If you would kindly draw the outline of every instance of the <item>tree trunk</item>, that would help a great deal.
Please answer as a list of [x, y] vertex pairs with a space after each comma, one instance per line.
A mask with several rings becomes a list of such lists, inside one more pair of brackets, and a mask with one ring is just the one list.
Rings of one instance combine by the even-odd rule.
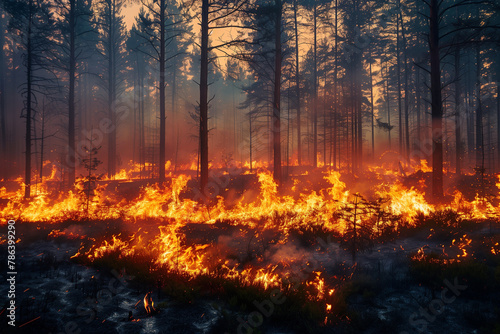
[[443, 196], [443, 147], [442, 140], [443, 136], [442, 131], [442, 107], [441, 84], [440, 54], [439, 49], [439, 0], [430, 0], [430, 31], [429, 42], [431, 69], [431, 101], [432, 109], [431, 113], [432, 117], [432, 140], [433, 146], [432, 151], [432, 164], [433, 168], [432, 183], [432, 193], [435, 199], [441, 199]]
[[33, 0], [30, 0], [29, 3], [28, 29], [27, 38], [27, 61], [26, 65], [27, 69], [27, 90], [26, 113], [26, 126], [25, 149], [25, 192], [24, 196], [26, 199], [30, 199], [31, 179], [31, 125], [32, 81], [32, 35]]
[[174, 171], [178, 170], [177, 169], [177, 167], [178, 159], [177, 161], [178, 153], [179, 133], [179, 129], [177, 123], [176, 99], [177, 89], [177, 68], [174, 63], [174, 66], [172, 76], [172, 92], [171, 103], [172, 115], [172, 119], [171, 124], [174, 126], [170, 128], [172, 129], [177, 128], [177, 132], [172, 131], [173, 136], [172, 137], [175, 141], [176, 142], [176, 146], [174, 154]]
[[68, 152], [69, 156], [68, 185], [70, 187], [74, 186], [76, 174], [76, 165], [77, 161], [76, 157], [75, 134], [75, 88], [76, 66], [75, 43], [76, 28], [75, 15], [75, 5], [76, 0], [70, 0], [69, 21], [69, 32], [70, 36], [69, 45], [69, 73], [68, 112]]
[[253, 149], [252, 144], [252, 117], [250, 113], [249, 114], [249, 149], [250, 167], [250, 172], [253, 172], [252, 152]]
[[40, 142], [41, 140], [40, 147], [40, 167], [39, 176], [40, 182], [43, 182], [43, 171], [44, 151], [45, 131], [45, 120], [46, 122], [45, 115], [45, 110], [46, 112], [45, 105], [45, 101], [43, 102], [42, 111], [42, 116], [41, 133]]
[[313, 149], [313, 166], [315, 169], [318, 165], [317, 152], [318, 154], [318, 128], [318, 113], [317, 109], [318, 91], [317, 65], [317, 9], [316, 0], [312, 0], [314, 1], [313, 16], [313, 81], [314, 79], [313, 88]]
[[301, 142], [301, 112], [300, 87], [299, 54], [299, 47], [298, 30], [298, 26], [297, 13], [298, 9], [297, 0], [294, 0], [294, 21], [295, 43], [295, 59], [296, 65], [295, 72], [296, 90], [297, 106], [296, 104], [297, 112], [297, 148], [298, 164], [300, 167], [302, 163]]
[[115, 65], [114, 58], [116, 50], [114, 46], [116, 13], [115, 12], [115, 0], [109, 0], [109, 22], [108, 51], [108, 117], [114, 129], [108, 133], [108, 177], [111, 178], [115, 176], [116, 172], [116, 119], [114, 110], [115, 94]]
[[[0, 128], [2, 145], [1, 150], [3, 158], [2, 160], [7, 159], [7, 135], [6, 130], [5, 107], [5, 71], [5, 66], [4, 53], [3, 50], [0, 54]], [[5, 43], [5, 28], [4, 19], [2, 16], [2, 12], [0, 12], [0, 47], [2, 51]]]
[[273, 161], [274, 169], [274, 179], [277, 184], [281, 185], [282, 178], [281, 165], [281, 151], [280, 128], [280, 101], [281, 79], [282, 54], [281, 45], [281, 32], [282, 10], [282, 5], [281, 0], [275, 0], [276, 11], [275, 26], [275, 58], [274, 81], [273, 115], [273, 145], [274, 157]]
[[389, 65], [387, 60], [386, 65], [386, 94], [387, 114], [387, 119], [389, 128], [388, 129], [388, 145], [390, 151], [392, 147], [391, 132], [391, 120], [390, 101], [389, 80]]
[[[370, 98], [371, 120], [371, 131], [372, 157], [372, 161], [374, 161], [375, 157], [375, 135], [374, 114], [374, 103], [373, 82], [372, 61], [372, 49], [371, 44], [370, 42], [369, 53], [369, 62], [370, 60], [369, 69], [370, 91]], [[369, 35], [371, 35], [371, 27], [369, 24]]]
[[476, 168], [484, 169], [484, 149], [483, 126], [483, 116], [481, 96], [481, 81], [480, 83], [481, 75], [481, 62], [480, 45], [478, 42], [476, 45], [476, 102], [477, 100], [476, 109]]
[[[417, 135], [418, 147], [421, 147], [422, 140], [421, 135], [421, 99], [420, 78], [420, 70], [417, 66], [416, 73], [416, 105], [417, 127]], [[419, 153], [416, 157], [420, 160], [421, 155]]]
[[[497, 110], [497, 170], [500, 171], [500, 62], [497, 63], [497, 92], [496, 90], [497, 96], [496, 104]], [[497, 56], [498, 57], [498, 53]], [[498, 62], [498, 58], [497, 59]]]
[[159, 58], [160, 72], [160, 81], [159, 86], [160, 92], [160, 141], [159, 150], [160, 148], [159, 157], [159, 182], [161, 186], [165, 181], [165, 140], [166, 134], [165, 128], [166, 124], [165, 97], [165, 37], [166, 39], [165, 30], [165, 17], [166, 5], [165, 0], [160, 0], [160, 54]]
[[202, 0], [201, 40], [201, 57], [200, 80], [200, 128], [199, 126], [200, 134], [200, 182], [200, 190], [202, 194], [205, 194], [206, 187], [208, 183], [208, 31], [209, 29], [208, 22], [209, 0]]
[[[402, 105], [401, 82], [401, 74], [400, 39], [400, 22], [397, 16], [396, 20], [397, 22], [396, 28], [397, 32], [396, 49], [397, 71], [397, 83], [398, 105], [398, 124], [399, 154], [403, 156], [403, 122]], [[398, 0], [397, 6], [399, 12], [400, 8], [400, 1]]]
[[324, 80], [323, 101], [323, 151], [323, 160], [324, 166], [327, 166], [328, 162], [327, 161], [327, 120], [326, 107], [327, 103], [326, 99], [327, 97], [326, 93], [327, 81], [326, 76], [326, 72], [325, 70], [324, 76]]
[[405, 156], [408, 161], [409, 159], [410, 149], [409, 112], [409, 83], [408, 85], [409, 78], [409, 74], [407, 50], [407, 41], [406, 39], [404, 23], [402, 11], [400, 11], [401, 33], [402, 40], [403, 44], [404, 66], [404, 89], [405, 93], [404, 110], [405, 123], [404, 127], [405, 141], [404, 139], [405, 149]]
[[456, 157], [456, 175], [461, 175], [461, 170], [462, 146], [461, 139], [460, 116], [460, 111], [462, 107], [461, 98], [460, 73], [460, 49], [456, 47], [455, 52], [455, 88], [455, 127]]
[[[337, 146], [336, 148], [337, 142], [337, 122], [338, 100], [338, 77], [337, 73], [338, 65], [338, 0], [335, 0], [335, 37], [334, 60], [334, 92], [333, 90], [334, 98], [334, 127], [332, 139], [333, 141], [333, 165], [336, 166]], [[339, 169], [340, 167], [340, 156], [339, 158]], [[340, 147], [339, 150], [340, 153]]]

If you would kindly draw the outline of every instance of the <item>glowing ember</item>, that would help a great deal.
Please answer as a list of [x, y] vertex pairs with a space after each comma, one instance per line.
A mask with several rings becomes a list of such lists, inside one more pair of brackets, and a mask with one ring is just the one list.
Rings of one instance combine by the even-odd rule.
[[146, 313], [150, 315], [155, 313], [156, 311], [156, 309], [154, 307], [154, 302], [151, 295], [152, 295], [152, 292], [148, 292], [145, 296], [143, 300]]

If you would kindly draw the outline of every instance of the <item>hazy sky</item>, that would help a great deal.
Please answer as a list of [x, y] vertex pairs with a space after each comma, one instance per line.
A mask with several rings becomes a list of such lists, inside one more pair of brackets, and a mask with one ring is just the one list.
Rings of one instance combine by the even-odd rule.
[[123, 11], [125, 18], [125, 22], [128, 30], [130, 30], [132, 26], [135, 21], [135, 18], [138, 13], [141, 6], [140, 2], [136, 3], [127, 4], [127, 6]]

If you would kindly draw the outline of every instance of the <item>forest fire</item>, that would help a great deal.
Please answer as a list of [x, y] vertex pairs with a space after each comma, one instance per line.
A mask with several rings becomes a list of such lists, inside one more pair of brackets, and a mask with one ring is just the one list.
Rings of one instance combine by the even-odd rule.
[[[144, 186], [135, 197], [129, 199], [117, 198], [108, 190], [109, 180], [98, 186], [87, 207], [87, 197], [78, 190], [50, 194], [47, 182], [39, 186], [39, 194], [29, 202], [22, 201], [22, 191], [8, 193], [4, 187], [1, 194], [9, 201], [2, 211], [3, 216], [51, 225], [71, 219], [75, 221], [103, 221], [117, 219], [137, 231], [133, 233], [125, 232], [111, 235], [109, 239], [79, 235], [76, 229], [69, 231], [52, 230], [48, 236], [53, 238], [86, 239], [77, 253], [71, 257], [89, 264], [110, 257], [135, 261], [146, 261], [150, 272], [168, 272], [183, 276], [190, 280], [200, 277], [215, 277], [238, 282], [244, 286], [258, 286], [265, 290], [273, 288], [290, 289], [294, 277], [302, 277], [309, 300], [324, 303], [327, 313], [335, 306], [335, 292], [340, 280], [331, 278], [323, 272], [325, 264], [293, 248], [297, 234], [316, 233], [337, 235], [340, 240], [344, 239], [353, 252], [362, 250], [362, 238], [373, 239], [389, 233], [398, 233], [403, 227], [410, 228], [435, 212], [451, 211], [456, 213], [456, 219], [492, 219], [500, 215], [500, 207], [477, 197], [469, 203], [457, 190], [448, 204], [432, 204], [427, 201], [424, 194], [414, 188], [403, 186], [401, 177], [394, 175], [393, 184], [379, 183], [380, 175], [371, 175], [374, 185], [363, 194], [351, 194], [340, 173], [333, 171], [323, 171], [321, 183], [325, 187], [301, 192], [303, 185], [297, 179], [291, 182], [290, 193], [281, 194], [270, 173], [262, 170], [255, 176], [260, 190], [251, 202], [244, 195], [228, 204], [221, 194], [213, 204], [207, 206], [186, 196], [190, 177], [182, 174], [171, 178], [170, 186], [163, 188], [156, 184]], [[465, 234], [451, 240], [450, 247], [457, 249], [443, 263], [448, 263], [470, 257], [471, 238]], [[193, 241], [190, 229], [201, 224], [210, 227], [210, 236]], [[155, 309], [149, 293], [143, 300], [148, 315]], [[421, 261], [427, 258], [422, 248], [413, 259]], [[219, 229], [224, 225], [234, 231], [228, 234]], [[359, 243], [349, 246], [357, 236]], [[490, 249], [495, 254], [498, 243]], [[120, 171], [119, 175], [131, 175]], [[306, 274], [309, 267], [315, 269]]]
[[1, 286], [0, 332], [39, 333], [133, 333], [271, 334], [382, 333], [497, 333], [500, 328], [500, 56], [500, 2], [496, 0], [267, 0], [0, 0], [0, 253], [7, 278]]

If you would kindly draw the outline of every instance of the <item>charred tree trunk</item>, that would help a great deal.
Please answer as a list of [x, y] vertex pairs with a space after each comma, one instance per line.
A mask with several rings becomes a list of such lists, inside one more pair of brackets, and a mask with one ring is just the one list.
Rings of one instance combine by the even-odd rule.
[[26, 125], [25, 148], [25, 192], [24, 196], [26, 199], [30, 198], [31, 182], [31, 139], [32, 141], [31, 132], [31, 125], [32, 115], [31, 116], [32, 103], [32, 37], [33, 1], [31, 0], [29, 2], [28, 29], [27, 36], [26, 64], [27, 82], [26, 118]]
[[402, 105], [401, 82], [401, 65], [400, 42], [400, 23], [399, 19], [400, 1], [398, 0], [398, 16], [396, 19], [397, 23], [396, 27], [397, 31], [396, 50], [397, 72], [397, 83], [398, 105], [398, 124], [399, 154], [403, 156], [403, 120]]
[[109, 24], [108, 49], [108, 101], [108, 117], [114, 129], [108, 133], [108, 177], [111, 178], [116, 174], [116, 119], [115, 115], [114, 104], [116, 98], [115, 85], [116, 87], [115, 76], [115, 63], [114, 58], [116, 50], [114, 46], [116, 13], [115, 0], [110, 0], [108, 4], [110, 7], [108, 20]]
[[456, 174], [459, 175], [461, 174], [461, 161], [463, 149], [462, 148], [461, 138], [460, 117], [460, 111], [462, 107], [461, 98], [460, 73], [460, 49], [456, 47], [454, 56], [455, 64], [455, 84], [454, 82], [455, 89], [455, 127], [456, 157]]
[[407, 45], [403, 15], [401, 9], [399, 12], [401, 25], [401, 34], [403, 45], [403, 51], [404, 73], [404, 90], [405, 94], [404, 101], [404, 116], [405, 120], [404, 129], [404, 144], [405, 156], [408, 161], [409, 159], [410, 150], [409, 113], [409, 70], [408, 66]]
[[317, 66], [317, 8], [316, 1], [314, 0], [313, 11], [313, 81], [314, 79], [313, 88], [313, 150], [313, 166], [315, 169], [318, 165], [318, 161], [317, 157], [318, 149], [318, 103], [317, 104], [318, 96], [318, 89]]
[[389, 149], [390, 151], [392, 147], [391, 132], [391, 116], [390, 105], [389, 76], [389, 65], [387, 60], [386, 65], [386, 97], [387, 111], [388, 131], [388, 135]]
[[[500, 62], [498, 62], [497, 65], [497, 92], [496, 90], [497, 96], [496, 106], [497, 108], [497, 153], [498, 169], [500, 172]], [[498, 56], [497, 54], [497, 58], [498, 60]]]
[[298, 22], [297, 15], [298, 7], [297, 0], [294, 0], [294, 22], [295, 44], [295, 60], [296, 64], [295, 71], [296, 96], [297, 102], [296, 100], [297, 116], [296, 115], [297, 123], [297, 152], [298, 164], [300, 167], [302, 163], [302, 159], [301, 132], [301, 115], [300, 82], [300, 72], [299, 55]]
[[[337, 74], [338, 64], [338, 0], [335, 0], [335, 37], [334, 60], [334, 85], [333, 89], [334, 99], [334, 126], [332, 139], [333, 151], [333, 164], [334, 168], [336, 167], [337, 145], [336, 147], [337, 141], [337, 122], [338, 100], [338, 78]], [[339, 158], [339, 169], [340, 167], [340, 156]]]
[[[421, 133], [421, 99], [420, 78], [420, 70], [417, 66], [416, 73], [416, 105], [417, 127], [417, 135], [418, 147], [420, 147], [422, 142]], [[420, 161], [420, 154], [416, 156]]]
[[[0, 127], [2, 146], [2, 153], [3, 159], [7, 159], [7, 135], [6, 130], [5, 107], [6, 103], [5, 102], [5, 66], [4, 54], [3, 50], [0, 54]], [[2, 51], [5, 43], [5, 30], [4, 19], [0, 11], [0, 47]]]
[[250, 167], [250, 172], [253, 172], [252, 151], [253, 151], [252, 142], [252, 121], [252, 116], [250, 112], [249, 115], [249, 149]]
[[274, 179], [276, 183], [280, 185], [282, 180], [281, 161], [281, 150], [280, 127], [280, 106], [281, 74], [282, 61], [281, 38], [282, 5], [281, 0], [275, 0], [276, 11], [275, 24], [275, 57], [274, 80], [273, 114], [273, 145], [274, 157], [273, 161], [274, 169]]
[[70, 37], [69, 44], [69, 73], [68, 112], [68, 151], [69, 157], [68, 164], [69, 162], [68, 175], [68, 186], [71, 187], [75, 184], [76, 170], [76, 164], [77, 160], [76, 157], [75, 134], [75, 89], [76, 67], [75, 42], [76, 29], [75, 14], [75, 0], [70, 0], [69, 19], [69, 33]]
[[[370, 95], [371, 127], [371, 133], [372, 155], [372, 161], [374, 161], [375, 157], [375, 135], [374, 114], [374, 101], [373, 82], [372, 61], [372, 47], [370, 42], [369, 53], [369, 69], [370, 91]], [[369, 24], [369, 35], [371, 35], [371, 27]]]
[[208, 33], [209, 27], [208, 22], [209, 0], [202, 0], [202, 7], [201, 32], [201, 57], [200, 80], [200, 121], [199, 132], [200, 140], [199, 138], [200, 148], [200, 190], [202, 194], [205, 194], [206, 187], [208, 182]]
[[165, 181], [165, 142], [166, 132], [165, 128], [166, 124], [165, 97], [165, 50], [166, 45], [165, 37], [166, 39], [165, 26], [165, 15], [166, 5], [165, 0], [160, 0], [160, 53], [159, 57], [160, 73], [160, 84], [159, 82], [160, 96], [160, 141], [159, 150], [160, 148], [159, 157], [159, 182], [161, 186]]
[[41, 141], [40, 146], [40, 167], [39, 176], [40, 182], [43, 182], [43, 170], [44, 152], [45, 132], [45, 121], [46, 123], [45, 114], [45, 110], [46, 112], [45, 105], [45, 101], [44, 101], [42, 109], [41, 131], [41, 135], [40, 140]]
[[171, 101], [172, 119], [171, 123], [175, 126], [170, 128], [173, 129], [177, 126], [177, 130], [174, 139], [174, 131], [172, 131], [172, 138], [175, 140], [176, 144], [174, 155], [174, 171], [178, 170], [177, 169], [178, 157], [179, 131], [177, 124], [176, 98], [177, 92], [177, 68], [174, 63], [174, 65], [172, 79], [172, 90], [171, 95], [172, 93]]
[[483, 114], [481, 96], [481, 62], [480, 45], [478, 41], [476, 47], [476, 102], [477, 100], [476, 107], [476, 168], [480, 168], [483, 173], [484, 165], [484, 149], [483, 126]]
[[440, 58], [439, 33], [439, 0], [430, 0], [430, 27], [429, 44], [431, 68], [431, 101], [432, 109], [431, 113], [432, 119], [432, 161], [433, 170], [432, 181], [432, 193], [435, 199], [441, 199], [443, 196], [443, 145], [442, 141], [443, 137], [442, 128], [442, 102]]

